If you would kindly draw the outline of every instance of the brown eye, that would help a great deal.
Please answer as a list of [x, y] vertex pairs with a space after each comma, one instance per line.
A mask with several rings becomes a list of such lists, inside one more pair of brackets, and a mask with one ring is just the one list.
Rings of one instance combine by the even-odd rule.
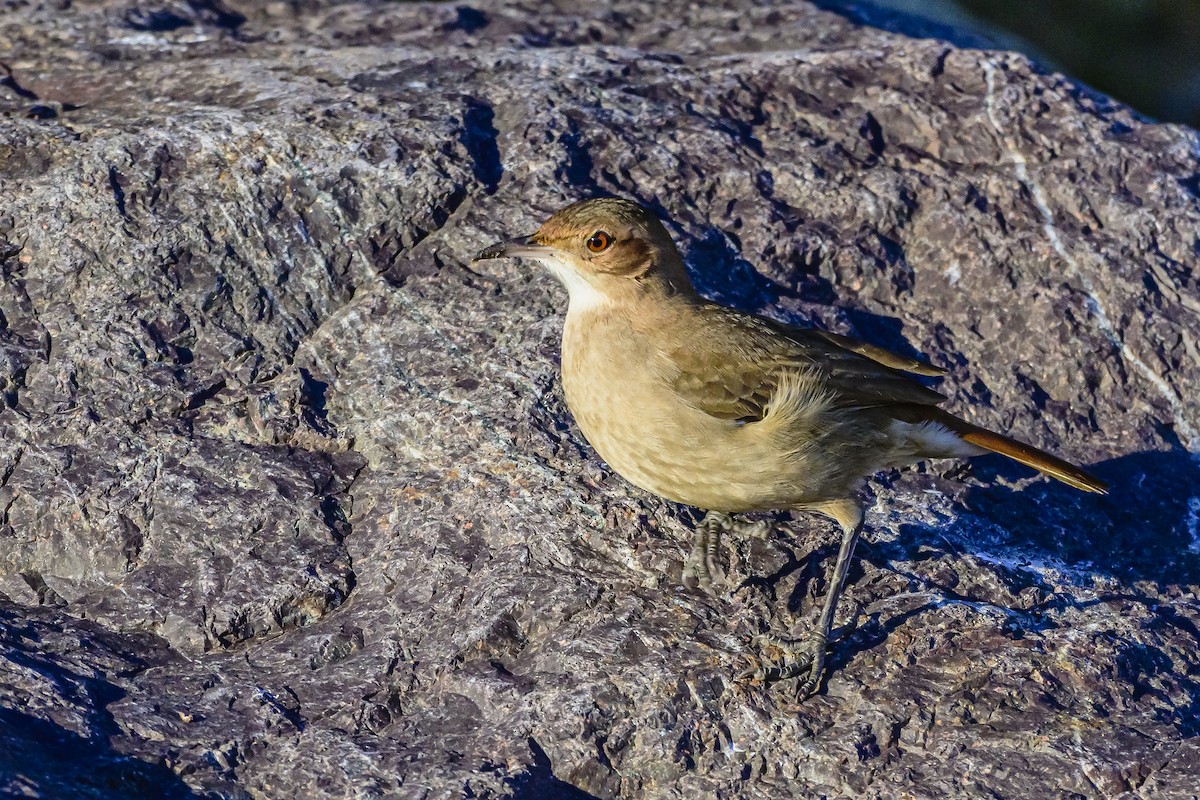
[[594, 253], [600, 253], [612, 245], [612, 239], [610, 235], [603, 231], [595, 231], [586, 242], [588, 249]]

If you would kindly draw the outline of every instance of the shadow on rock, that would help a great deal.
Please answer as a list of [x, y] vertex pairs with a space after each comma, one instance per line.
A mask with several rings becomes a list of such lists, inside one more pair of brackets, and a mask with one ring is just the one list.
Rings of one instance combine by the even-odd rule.
[[[1090, 469], [1112, 486], [1109, 496], [1086, 495], [1051, 480], [1017, 491], [999, 484], [972, 488], [965, 497], [966, 506], [974, 513], [1009, 532], [1012, 545], [1020, 549], [1041, 551], [1071, 565], [1086, 565], [1098, 573], [1120, 578], [1171, 583], [1194, 583], [1200, 580], [1200, 554], [1192, 549], [1200, 516], [1200, 466], [1187, 451], [1145, 452], [1114, 458]], [[986, 482], [997, 476], [1018, 479], [1026, 476], [1028, 471], [999, 457], [975, 459], [975, 473]]]
[[944, 40], [962, 48], [990, 49], [999, 46], [993, 38], [974, 32], [941, 23], [921, 15], [858, 0], [813, 0], [817, 7], [836, 14], [858, 24], [868, 26], [914, 38], [932, 38]]
[[511, 781], [514, 800], [599, 800], [596, 796], [560, 779], [554, 775], [551, 762], [546, 752], [532, 737], [528, 742], [533, 758], [533, 763], [529, 770]]
[[[820, 317], [834, 315], [850, 323], [853, 335], [902, 355], [924, 360], [929, 358], [904, 338], [902, 321], [850, 305], [838, 296], [835, 286], [814, 267], [801, 267], [794, 287], [777, 282], [757, 271], [753, 265], [741, 256], [738, 243], [727, 231], [711, 228], [701, 239], [681, 239], [693, 284], [702, 295], [716, 302], [746, 312], [768, 316], [798, 327], [828, 327]], [[807, 320], [778, 314], [777, 307], [782, 299], [791, 300], [810, 312]], [[922, 377], [913, 375], [913, 379], [923, 383]]]
[[0, 793], [22, 796], [62, 797], [122, 800], [133, 797], [152, 797], [177, 800], [214, 797], [195, 792], [165, 765], [142, 761], [114, 750], [105, 737], [86, 738], [45, 719], [40, 719], [10, 708], [0, 708], [0, 742]]

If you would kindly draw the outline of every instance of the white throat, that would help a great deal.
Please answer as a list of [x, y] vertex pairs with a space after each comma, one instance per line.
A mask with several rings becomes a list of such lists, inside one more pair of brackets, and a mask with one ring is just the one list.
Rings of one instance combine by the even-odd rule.
[[543, 265], [557, 278], [567, 290], [569, 297], [568, 313], [585, 311], [608, 305], [610, 300], [566, 261], [554, 256], [544, 256], [536, 259]]

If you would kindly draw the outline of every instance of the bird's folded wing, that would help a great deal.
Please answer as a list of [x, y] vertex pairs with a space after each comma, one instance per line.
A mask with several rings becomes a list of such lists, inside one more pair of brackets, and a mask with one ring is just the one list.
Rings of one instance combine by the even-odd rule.
[[779, 325], [795, 338], [799, 335], [821, 338], [834, 345], [866, 357], [887, 367], [905, 372], [932, 377], [944, 376], [947, 370], [923, 361], [907, 357], [852, 337], [816, 329], [802, 329]]
[[932, 366], [844, 336], [811, 329], [794, 328], [714, 305], [706, 307], [702, 313], [714, 315], [711, 337], [691, 341], [667, 354], [674, 368], [673, 386], [680, 396], [694, 406], [715, 417], [749, 422], [762, 419], [782, 376], [799, 372], [820, 377], [834, 407], [873, 407], [900, 404], [938, 405], [945, 396], [908, 378], [901, 370], [923, 374], [940, 374]]

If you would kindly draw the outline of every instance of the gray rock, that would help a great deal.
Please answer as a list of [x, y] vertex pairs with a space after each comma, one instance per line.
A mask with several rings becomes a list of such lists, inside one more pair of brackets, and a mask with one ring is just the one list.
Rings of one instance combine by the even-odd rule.
[[[7, 795], [52, 797], [813, 797], [818, 796], [1191, 797], [1200, 783], [1197, 665], [1200, 569], [1200, 357], [1200, 137], [1185, 128], [1156, 124], [1014, 54], [964, 48], [933, 32], [802, 4], [458, 4], [93, 1], [13, 4], [0, 18], [0, 257], [0, 389], [0, 593], [0, 784]], [[529, 231], [561, 203], [604, 191], [635, 198], [667, 215], [700, 289], [725, 303], [927, 354], [952, 371], [942, 387], [964, 415], [1090, 465], [1116, 488], [1108, 498], [1085, 497], [991, 458], [880, 475], [824, 693], [798, 706], [788, 682], [763, 687], [735, 679], [753, 660], [755, 634], [799, 635], [812, 617], [838, 533], [818, 518], [775, 514], [769, 540], [738, 542], [729, 555], [730, 588], [711, 598], [678, 585], [693, 513], [633, 489], [602, 464], [575, 429], [558, 390], [556, 356], [564, 293], [546, 277], [509, 262], [476, 274], [465, 261], [495, 238]]]

